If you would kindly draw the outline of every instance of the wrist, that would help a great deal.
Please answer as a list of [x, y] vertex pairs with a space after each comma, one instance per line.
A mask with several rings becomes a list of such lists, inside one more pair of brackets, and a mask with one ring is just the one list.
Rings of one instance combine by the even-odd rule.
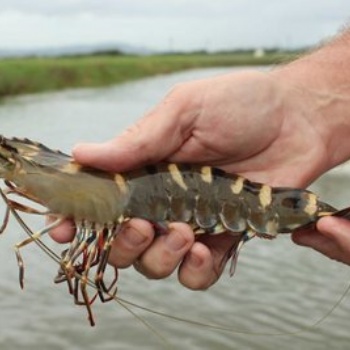
[[349, 159], [350, 153], [350, 33], [346, 33], [332, 43], [318, 50], [287, 65], [279, 67], [270, 73], [285, 88], [289, 107], [298, 117], [306, 119], [311, 128], [318, 134], [323, 143], [326, 154], [324, 167], [325, 171]]

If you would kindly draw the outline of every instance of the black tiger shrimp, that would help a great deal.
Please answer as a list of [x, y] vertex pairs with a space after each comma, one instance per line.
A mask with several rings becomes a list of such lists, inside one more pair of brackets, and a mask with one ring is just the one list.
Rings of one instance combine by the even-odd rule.
[[[271, 239], [280, 234], [289, 233], [315, 224], [319, 218], [328, 215], [349, 217], [349, 208], [340, 211], [319, 200], [317, 196], [308, 190], [282, 187], [271, 187], [267, 185], [250, 181], [242, 176], [229, 174], [220, 169], [207, 166], [185, 164], [163, 163], [150, 165], [138, 170], [115, 174], [79, 165], [68, 155], [27, 139], [0, 137], [0, 175], [7, 187], [0, 192], [7, 205], [7, 210], [1, 232], [5, 230], [10, 211], [18, 218], [18, 211], [49, 215], [55, 218], [54, 222], [46, 226], [15, 246], [19, 269], [20, 283], [23, 288], [24, 268], [20, 248], [32, 242], [40, 242], [41, 236], [68, 218], [74, 221], [77, 233], [69, 248], [63, 251], [59, 262], [60, 266], [55, 282], [67, 282], [76, 303], [87, 306], [90, 323], [94, 324], [91, 304], [98, 298], [104, 302], [115, 299], [118, 271], [114, 268], [112, 281], [106, 284], [104, 276], [112, 243], [124, 223], [131, 218], [138, 217], [152, 222], [157, 227], [164, 229], [169, 222], [184, 222], [190, 224], [196, 234], [213, 234], [226, 233], [237, 237], [237, 244], [228, 248], [227, 257], [232, 257], [231, 273], [233, 273], [238, 251], [244, 243], [256, 236]], [[39, 204], [48, 209], [42, 212], [35, 208], [23, 204], [11, 198], [13, 194]], [[98, 291], [92, 296], [88, 294], [87, 288], [92, 282]]]

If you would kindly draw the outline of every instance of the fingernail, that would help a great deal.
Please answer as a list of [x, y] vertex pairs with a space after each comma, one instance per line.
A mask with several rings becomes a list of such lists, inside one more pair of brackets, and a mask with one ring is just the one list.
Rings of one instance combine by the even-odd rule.
[[183, 236], [180, 234], [179, 233], [170, 231], [167, 236], [166, 235], [165, 241], [169, 249], [174, 250], [172, 251], [177, 251], [181, 249], [187, 244], [187, 240], [185, 240]]
[[132, 246], [136, 246], [140, 245], [146, 241], [147, 237], [143, 235], [140, 231], [130, 228], [125, 228], [123, 232], [124, 237], [125, 241], [129, 243]]

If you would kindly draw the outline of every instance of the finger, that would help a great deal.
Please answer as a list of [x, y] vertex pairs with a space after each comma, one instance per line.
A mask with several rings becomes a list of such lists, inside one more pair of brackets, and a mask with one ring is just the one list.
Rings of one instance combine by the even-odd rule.
[[292, 238], [293, 242], [297, 244], [302, 246], [311, 247], [319, 251], [324, 251], [329, 243], [329, 239], [325, 236], [320, 233], [321, 232], [310, 230], [299, 230], [301, 231], [293, 232], [292, 234]]
[[344, 246], [350, 246], [350, 221], [346, 219], [342, 218], [334, 217], [331, 216], [320, 219], [317, 225], [318, 230], [325, 236], [331, 239], [336, 241], [339, 245]]
[[122, 171], [163, 160], [176, 151], [189, 136], [195, 115], [184, 111], [184, 106], [188, 103], [184, 100], [188, 98], [187, 94], [179, 93], [175, 94], [171, 93], [152, 111], [145, 117], [129, 128], [120, 136], [110, 141], [99, 144], [79, 144], [74, 147], [73, 152], [74, 157], [79, 163], [100, 168], [109, 171]]
[[[73, 222], [69, 220], [65, 220], [58, 226], [50, 230], [49, 233], [52, 239], [59, 243], [65, 243], [69, 242], [73, 239], [75, 232], [75, 230]], [[52, 223], [55, 219], [48, 217], [47, 219], [47, 223]]]
[[172, 273], [183, 259], [185, 255], [193, 245], [194, 241], [194, 235], [192, 230], [187, 224], [181, 223], [173, 223], [169, 225], [169, 230], [167, 233], [157, 237], [153, 244], [145, 251], [136, 264], [134, 265], [136, 269], [147, 277], [153, 279], [158, 279], [167, 277]]
[[293, 241], [297, 244], [310, 247], [318, 251], [332, 259], [345, 263], [350, 264], [350, 224], [348, 220], [340, 218], [330, 217], [326, 217], [319, 220], [317, 227], [318, 231], [302, 231], [293, 233], [292, 236]]
[[350, 265], [350, 224], [349, 220], [343, 218], [329, 217], [325, 217], [318, 222], [317, 227], [322, 235], [328, 238], [331, 243], [324, 252], [330, 258], [344, 263]]
[[186, 287], [193, 290], [204, 290], [211, 286], [218, 278], [215, 273], [214, 264], [214, 260], [209, 248], [202, 244], [203, 243], [196, 242], [193, 246], [181, 265], [179, 271], [179, 275], [178, 275], [180, 283]]
[[123, 227], [120, 233], [116, 237], [112, 244], [112, 247], [109, 258], [109, 263], [113, 265], [118, 268], [125, 268], [133, 264], [133, 263], [153, 241], [154, 233], [152, 226], [149, 222], [139, 219], [133, 219], [126, 223]]
[[196, 242], [189, 253], [184, 260], [179, 269], [179, 281], [186, 287], [195, 290], [204, 290], [208, 288], [216, 282], [223, 272], [228, 255], [227, 254], [230, 249], [241, 237], [234, 237], [227, 234], [221, 234], [223, 235], [203, 236], [199, 238], [200, 242]]

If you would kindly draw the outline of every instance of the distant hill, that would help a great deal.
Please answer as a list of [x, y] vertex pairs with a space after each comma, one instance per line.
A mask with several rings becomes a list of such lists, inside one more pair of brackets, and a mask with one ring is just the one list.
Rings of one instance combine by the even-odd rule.
[[81, 55], [109, 53], [110, 54], [124, 54], [147, 55], [152, 53], [152, 51], [146, 48], [142, 47], [138, 47], [126, 44], [120, 43], [103, 43], [105, 44], [81, 45], [75, 45], [59, 47], [35, 48], [16, 49], [12, 49], [0, 48], [0, 57], [4, 58], [17, 57], [31, 57], [35, 56], [40, 57], [71, 56]]

